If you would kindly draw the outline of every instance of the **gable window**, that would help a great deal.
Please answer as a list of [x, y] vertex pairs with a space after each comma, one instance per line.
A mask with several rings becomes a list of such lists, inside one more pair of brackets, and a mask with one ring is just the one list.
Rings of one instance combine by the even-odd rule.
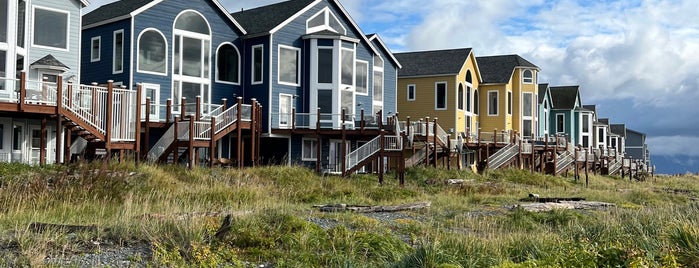
[[524, 70], [523, 75], [523, 83], [528, 84], [532, 84], [533, 82], [533, 73], [532, 71], [527, 69], [528, 70]]
[[447, 108], [447, 83], [445, 82], [439, 82], [435, 83], [435, 109], [438, 110], [443, 110]]
[[498, 101], [499, 96], [499, 92], [497, 91], [488, 91], [488, 115], [492, 116], [496, 116], [499, 114], [498, 107], [499, 99]]
[[333, 83], [333, 52], [332, 48], [318, 48], [318, 64], [317, 62], [318, 69], [318, 83]]
[[344, 35], [346, 34], [346, 30], [344, 26], [340, 22], [330, 9], [327, 7], [317, 13], [306, 22], [306, 34], [327, 30]]
[[355, 80], [356, 93], [365, 95], [368, 94], [368, 63], [369, 62], [356, 60], [356, 82]]
[[96, 37], [92, 37], [91, 40], [91, 62], [93, 62], [100, 61], [101, 55], [100, 56], [101, 50], [101, 38], [102, 37], [98, 36]]
[[512, 109], [513, 98], [512, 93], [513, 92], [509, 91], [507, 93], [508, 100], [507, 98], [508, 104], [508, 115], [512, 115]]
[[457, 94], [457, 104], [458, 109], [463, 110], [464, 108], [464, 92], [463, 85], [461, 84], [459, 84], [459, 86]]
[[166, 52], [167, 50], [165, 38], [160, 32], [151, 29], [149, 30], [144, 30], [138, 38], [138, 66], [137, 70], [140, 72], [149, 72], [161, 74], [166, 74]]
[[292, 47], [279, 45], [279, 52], [278, 71], [278, 83], [283, 84], [297, 86], [299, 85], [300, 76], [299, 75], [300, 49]]
[[410, 101], [414, 101], [415, 99], [415, 95], [416, 85], [412, 84], [411, 84], [407, 86], [407, 100]]
[[352, 85], [354, 78], [354, 50], [342, 49], [341, 52], [341, 83], [344, 85]]
[[312, 139], [303, 139], [302, 144], [302, 161], [316, 161], [317, 159], [317, 144], [316, 140]]
[[556, 131], [557, 133], [561, 133], [565, 132], [565, 118], [564, 114], [556, 114]]
[[376, 113], [381, 110], [383, 110], [383, 91], [384, 87], [383, 74], [383, 65], [384, 63], [382, 58], [378, 56], [374, 56], [374, 62], [373, 85], [373, 104], [372, 108], [374, 113]]
[[479, 97], [478, 90], [474, 90], [474, 96], [473, 101], [474, 99], [473, 108], [474, 106], [473, 112], [475, 115], [479, 114]]
[[[33, 24], [33, 44], [39, 46], [62, 49], [68, 49], [68, 41], [69, 31], [68, 22], [70, 21], [68, 12], [40, 7], [34, 7]], [[8, 17], [4, 17], [5, 21]]]
[[263, 77], [263, 45], [257, 45], [252, 47], [252, 84], [258, 84], [262, 83]]
[[123, 63], [124, 41], [124, 30], [118, 30], [113, 33], [113, 73], [123, 73]]
[[225, 43], [220, 45], [217, 52], [216, 61], [216, 76], [217, 82], [229, 82], [235, 84], [240, 84], [240, 56], [238, 50], [233, 44]]
[[[181, 113], [194, 112], [196, 105], [187, 105], [186, 111], [180, 111], [180, 99], [184, 97], [192, 104], [198, 95], [200, 96], [202, 104], [206, 104], [211, 103], [210, 98], [210, 64], [211, 38], [210, 29], [208, 23], [199, 13], [191, 10], [186, 10], [179, 14], [174, 24], [173, 67], [173, 97], [174, 101], [173, 110]], [[211, 108], [207, 105], [203, 105], [207, 109]], [[208, 113], [208, 109], [202, 112]]]

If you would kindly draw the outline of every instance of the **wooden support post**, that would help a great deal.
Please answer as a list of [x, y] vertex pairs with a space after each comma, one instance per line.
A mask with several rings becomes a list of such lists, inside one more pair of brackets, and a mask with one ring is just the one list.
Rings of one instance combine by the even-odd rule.
[[242, 168], [243, 166], [243, 160], [242, 135], [242, 130], [241, 126], [242, 120], [242, 97], [237, 97], [237, 121], [236, 121], [238, 126], [237, 129], [237, 158], [238, 168]]
[[201, 96], [197, 95], [199, 96], [196, 96], [195, 110], [195, 115], [196, 121], [199, 121], [201, 118], [202, 113], [201, 100]]
[[[146, 152], [151, 149], [150, 148], [150, 123], [149, 125], [150, 119], [150, 111], [151, 101], [150, 97], [146, 97], [145, 112], [145, 131], [144, 138], [145, 136], [144, 143], [145, 150]], [[144, 157], [146, 156], [145, 154]]]
[[[107, 161], [109, 161], [111, 157], [111, 146], [112, 148], [111, 142], [112, 128], [113, 106], [113, 80], [108, 80], [107, 95], [107, 102], [108, 102], [107, 106], [106, 117], [107, 123], [106, 125], [105, 144], [107, 156]], [[93, 101], [97, 98], [93, 97]], [[97, 95], [92, 95], [95, 96]]]
[[588, 169], [587, 162], [588, 164], [588, 159], [589, 153], [588, 155], [588, 150], [586, 147], [585, 152], [585, 173], [586, 183], [586, 187], [588, 187], [589, 183], [588, 173]]
[[214, 131], [215, 129], [216, 122], [216, 118], [212, 116], [211, 119], [211, 136], [209, 150], [209, 167], [213, 167], [214, 163], [216, 146], [216, 141], [214, 137], [215, 135]]
[[437, 118], [434, 118], [433, 121], [433, 134], [434, 150], [433, 167], [437, 167], [438, 152], [437, 149], [439, 145], [438, 146], [437, 133]]
[[578, 174], [579, 169], [578, 164], [579, 166], [578, 160], [578, 156], [580, 148], [576, 147], [574, 150], [574, 179], [576, 182], [579, 178], [579, 172]]
[[316, 135], [316, 172], [320, 173], [321, 171], [321, 148], [320, 127], [320, 116], [321, 108], [319, 107], [317, 108], [316, 121], [315, 133]]
[[70, 163], [71, 159], [70, 160], [71, 154], [70, 148], [71, 142], [71, 138], [72, 140], [71, 134], [72, 136], [72, 131], [68, 128], [66, 128], [65, 133], [65, 145], [66, 145], [64, 149], [64, 163]]
[[172, 99], [170, 99], [168, 98], [166, 102], [166, 115], [165, 122], [169, 124], [172, 117]]
[[379, 172], [379, 182], [382, 186], [383, 185], [384, 181], [384, 156], [385, 140], [384, 135], [385, 137], [385, 131], [381, 127], [380, 132], [380, 143], [379, 164], [379, 168], [378, 166]]
[[364, 110], [365, 109], [361, 108], [360, 113], [361, 118], [360, 119], [360, 133], [363, 133], [365, 126]]
[[447, 163], [446, 161], [447, 170], [450, 170], [450, 166], [452, 150], [451, 140], [449, 137], [447, 140], [447, 152], [448, 150], [447, 157]]
[[24, 112], [24, 108], [26, 95], [26, 84], [27, 82], [26, 77], [26, 73], [27, 72], [23, 71], [20, 74], [20, 82], [19, 101], [19, 112]]
[[379, 129], [383, 129], [383, 110], [379, 110], [378, 115], [378, 125]]
[[39, 161], [40, 165], [45, 165], [46, 163], [47, 135], [48, 131], [47, 130], [47, 121], [46, 117], [42, 117], [41, 120], [40, 148]]
[[185, 97], [181, 97], [180, 104], [180, 120], [184, 121], [184, 120], [186, 116], [186, 102], [187, 98]]
[[[57, 85], [56, 108], [56, 135], [55, 139], [56, 143], [55, 148], [55, 163], [59, 164], [64, 162], [61, 160], [62, 152], [61, 154], [62, 144], [62, 135], [61, 135], [63, 131], [62, 124], [63, 117], [61, 116], [63, 88], [63, 81], [62, 76], [58, 76]], [[65, 148], [62, 149], [65, 150]]]
[[194, 141], [194, 117], [193, 115], [189, 115], [189, 120], [188, 151], [188, 155], [189, 169], [193, 169], [195, 162], [194, 145], [193, 147]]
[[342, 110], [343, 122], [341, 128], [341, 139], [342, 137], [341, 144], [342, 148], [341, 149], [341, 171], [343, 175], [344, 176], [348, 176], [349, 174], [345, 172], [348, 167], [346, 165], [346, 153], [347, 155], [346, 146], [346, 126], [344, 122], [345, 110], [345, 109]]
[[425, 140], [426, 148], [425, 161], [425, 165], [426, 167], [429, 166], [430, 147], [429, 132], [430, 134], [429, 123], [429, 117], [426, 117], [425, 120]]
[[257, 152], [257, 147], [259, 147], [259, 143], [257, 143], [256, 132], [257, 134], [257, 127], [256, 122], [260, 119], [257, 117], [258, 111], [258, 104], [256, 98], [252, 98], [251, 101], [252, 105], [251, 120], [250, 124], [251, 130], [251, 163], [254, 168], [258, 157]]
[[172, 153], [173, 157], [173, 163], [177, 163], [179, 155], [179, 130], [179, 121], [177, 115], [176, 117], [175, 115], [173, 125], [174, 123], [174, 137], [173, 141], [175, 145], [175, 146]]
[[[142, 110], [141, 105], [141, 97], [143, 93], [142, 84], [137, 84], [136, 105], [135, 131], [134, 157], [135, 165], [138, 166], [140, 162], [141, 156], [140, 154], [141, 150], [141, 114]], [[149, 108], [146, 108], [146, 111], [149, 112]]]

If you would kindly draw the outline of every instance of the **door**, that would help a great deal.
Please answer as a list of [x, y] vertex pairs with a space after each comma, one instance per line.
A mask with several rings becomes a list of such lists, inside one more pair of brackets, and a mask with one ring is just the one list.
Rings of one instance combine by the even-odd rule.
[[25, 156], [24, 151], [25, 146], [24, 127], [24, 123], [13, 123], [12, 140], [12, 153], [11, 158], [12, 162], [24, 162], [23, 156]]
[[278, 121], [279, 128], [291, 128], [291, 119], [292, 113], [291, 115], [292, 106], [291, 108], [292, 99], [292, 95], [286, 94], [280, 94], [279, 97], [279, 123]]
[[39, 164], [40, 162], [41, 139], [41, 128], [38, 126], [30, 126], [29, 130], [30, 138], [29, 142], [30, 158], [29, 160], [31, 164]]
[[[330, 140], [329, 146], [328, 163], [328, 170], [332, 173], [342, 173], [342, 140]], [[346, 148], [345, 152], [346, 154], [350, 152], [350, 142], [346, 142]]]
[[[145, 94], [142, 95], [142, 102], [145, 106], [146, 98], [150, 98], [150, 113], [149, 118], [151, 122], [155, 122], [159, 121], [160, 109], [159, 101], [160, 85], [158, 84], [149, 84], [146, 83], [142, 84]], [[141, 120], [146, 118], [145, 114], [146, 112], [144, 107], [142, 113]]]

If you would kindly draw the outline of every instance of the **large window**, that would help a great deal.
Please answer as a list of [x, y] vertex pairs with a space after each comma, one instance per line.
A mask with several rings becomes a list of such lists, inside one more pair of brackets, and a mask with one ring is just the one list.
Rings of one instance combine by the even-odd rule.
[[64, 49], [68, 49], [68, 30], [69, 14], [70, 13], [58, 10], [35, 7], [34, 11], [33, 44], [35, 45], [54, 48]]
[[316, 161], [317, 159], [317, 144], [316, 140], [310, 139], [303, 139], [302, 146], [302, 161]]
[[583, 114], [582, 117], [582, 132], [587, 133], [589, 133], [589, 121], [590, 115], [588, 114]]
[[532, 133], [532, 120], [523, 120], [522, 132], [522, 136], [525, 137], [531, 138], [533, 136]]
[[252, 47], [252, 84], [257, 84], [262, 83], [263, 77], [263, 45], [257, 45]]
[[565, 132], [565, 118], [564, 114], [556, 114], [556, 131], [557, 133], [561, 133]]
[[[183, 11], [177, 18], [174, 24], [173, 73], [173, 88], [174, 110], [178, 112], [192, 112], [196, 106], [194, 102], [197, 96], [201, 96], [201, 101], [205, 104], [211, 103], [210, 98], [210, 65], [211, 37], [208, 24], [205, 20], [199, 13], [192, 11]], [[180, 99], [183, 97], [187, 99], [187, 103], [192, 104], [187, 106], [185, 111], [180, 111]], [[209, 107], [207, 104], [204, 109]]]
[[341, 84], [346, 85], [352, 85], [354, 80], [354, 50], [342, 49], [341, 52]]
[[499, 99], [498, 101], [499, 95], [498, 97], [499, 93], [498, 91], [488, 91], [488, 115], [493, 115], [495, 116], [499, 114], [498, 107]]
[[291, 127], [292, 105], [292, 99], [293, 99], [292, 95], [286, 94], [279, 94], [279, 120], [278, 125], [280, 128]]
[[409, 101], [413, 101], [415, 100], [416, 86], [415, 84], [411, 84], [407, 86], [407, 100]]
[[318, 48], [318, 64], [317, 62], [318, 69], [318, 83], [333, 83], [333, 52], [332, 48]]
[[124, 30], [118, 30], [113, 33], [113, 73], [123, 73], [123, 63], [124, 41]]
[[[17, 28], [16, 26], [17, 31], [16, 36], [17, 40], [16, 41], [18, 47], [24, 47], [25, 45], [25, 29], [26, 7], [26, 1], [24, 0], [19, 0], [18, 3], [17, 12], [18, 10], [17, 19]], [[7, 1], [3, 0], [0, 0], [0, 3], [4, 3]], [[1, 25], [3, 23], [1, 22], [0, 22]], [[1, 28], [0, 31], [2, 31]]]
[[435, 83], [435, 109], [438, 110], [442, 110], [447, 108], [447, 86], [446, 82], [439, 82]]
[[465, 98], [464, 93], [464, 89], [462, 84], [459, 84], [457, 96], [457, 101], [458, 109], [463, 110], [464, 108], [464, 100]]
[[144, 30], [141, 34], [138, 40], [138, 71], [146, 72], [150, 72], [162, 74], [166, 74], [167, 63], [166, 54], [167, 48], [164, 36], [159, 32], [155, 30]]
[[603, 143], [605, 139], [605, 129], [603, 128], [599, 128], [598, 131], [598, 142]]
[[472, 90], [471, 86], [467, 86], [466, 95], [466, 110], [467, 112], [471, 112], [472, 102]]
[[513, 99], [512, 92], [508, 90], [507, 95], [508, 115], [512, 115], [513, 105]]
[[240, 56], [236, 47], [229, 43], [225, 43], [219, 47], [217, 54], [216, 61], [217, 62], [216, 66], [217, 78], [216, 76], [218, 82], [228, 82], [236, 84], [240, 84]]
[[[4, 78], [6, 75], [6, 51], [4, 51], [0, 50], [0, 78]], [[3, 80], [1, 84], [0, 82], [0, 90], [1, 90], [5, 89], [3, 87], [4, 82]]]
[[93, 62], [100, 61], [101, 57], [101, 38], [102, 37], [98, 36], [96, 37], [92, 37], [91, 40], [91, 62]]
[[531, 93], [524, 93], [522, 94], [523, 98], [522, 102], [523, 104], [523, 116], [526, 117], [531, 117], [533, 114], [533, 97], [532, 99], [533, 94]]
[[532, 84], [533, 82], [533, 73], [532, 71], [527, 69], [528, 70], [524, 70], [523, 75], [523, 83], [528, 84]]
[[8, 0], [0, 0], [0, 43], [5, 43], [7, 42], [8, 26]]
[[292, 47], [284, 46], [279, 46], [278, 78], [279, 80], [278, 82], [282, 84], [286, 84], [295, 86], [300, 84], [299, 81], [300, 77], [299, 75], [300, 49]]
[[358, 61], [357, 59], [356, 64], [356, 82], [355, 80], [356, 93], [365, 95], [368, 94], [368, 62], [362, 61]]
[[378, 56], [374, 56], [374, 63], [373, 86], [373, 112], [376, 113], [380, 110], [383, 110], [383, 91], [384, 87], [383, 74], [383, 65], [384, 63], [382, 58]]

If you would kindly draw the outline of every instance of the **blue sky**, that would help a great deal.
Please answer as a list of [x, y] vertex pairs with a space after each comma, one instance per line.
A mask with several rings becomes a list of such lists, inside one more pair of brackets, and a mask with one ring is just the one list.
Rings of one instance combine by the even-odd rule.
[[[500, 0], [477, 1], [443, 0], [339, 0], [365, 33], [378, 33], [394, 52], [472, 47], [476, 56], [504, 54], [519, 54], [541, 68], [540, 81], [556, 85], [581, 85], [583, 104], [596, 104], [601, 118], [610, 118], [612, 123], [624, 123], [630, 128], [647, 134], [652, 157], [657, 160], [658, 168], [663, 173], [699, 172], [699, 44], [699, 22], [696, 18], [697, 8], [696, 2], [691, 0], [638, 0], [628, 1], [540, 0], [522, 1]], [[220, 0], [229, 11], [237, 11], [274, 3], [280, 0]], [[93, 9], [111, 0], [95, 0], [87, 10]]]

